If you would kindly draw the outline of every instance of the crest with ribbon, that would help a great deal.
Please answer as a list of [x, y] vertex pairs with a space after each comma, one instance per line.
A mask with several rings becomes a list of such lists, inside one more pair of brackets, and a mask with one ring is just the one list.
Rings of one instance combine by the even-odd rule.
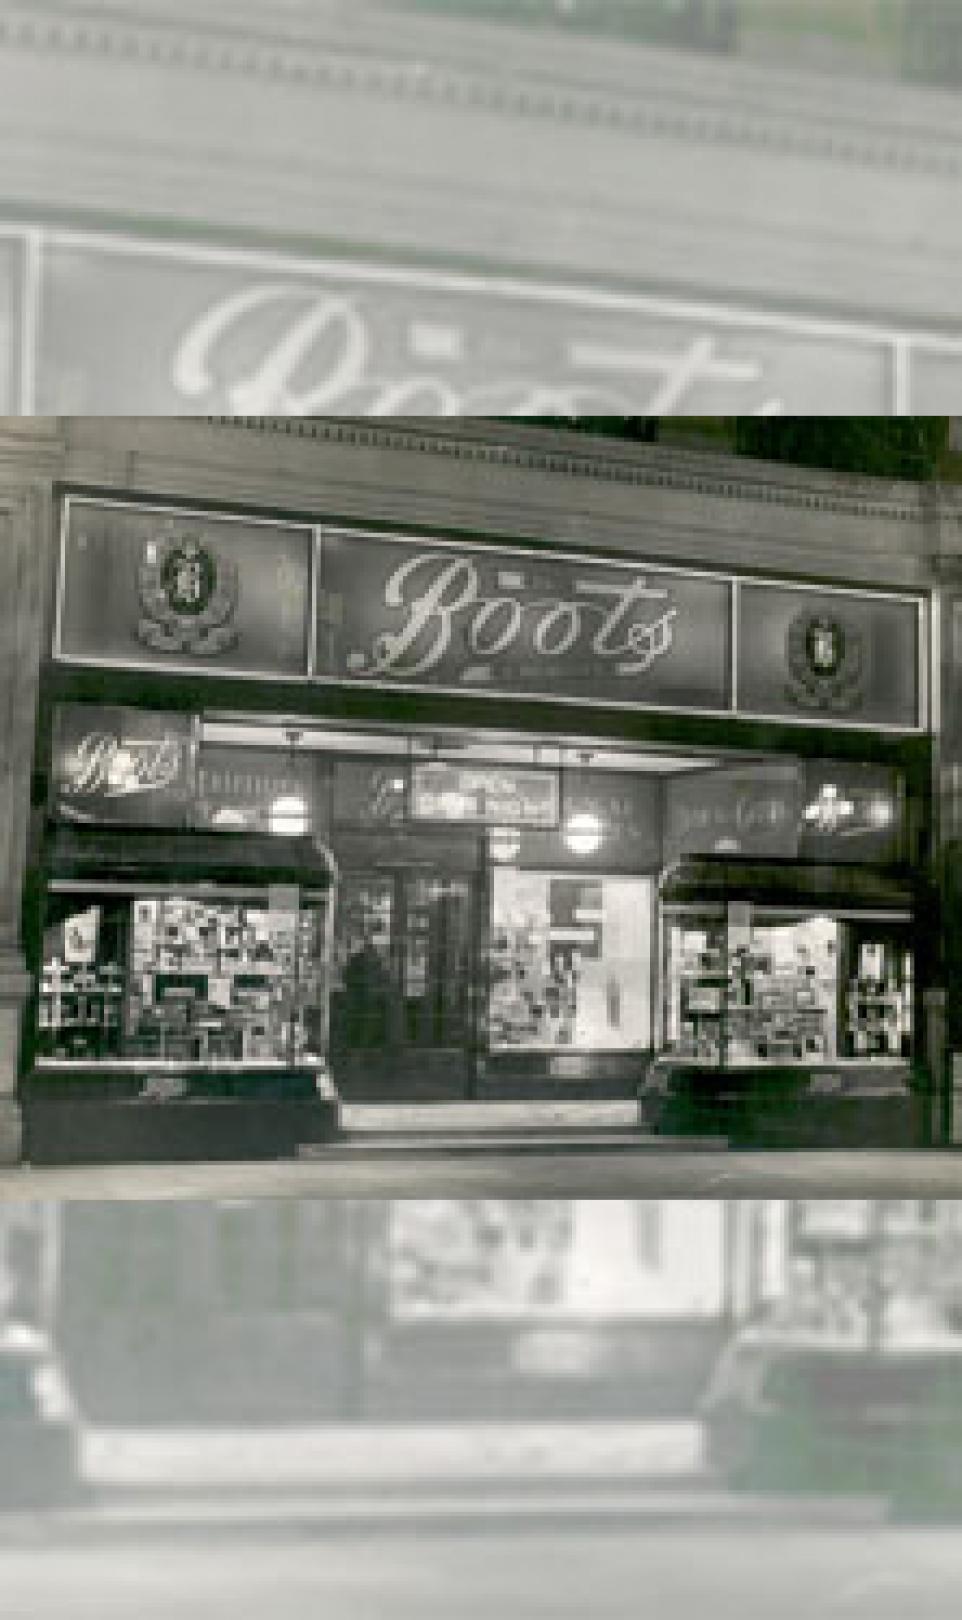
[[239, 599], [239, 577], [236, 563], [225, 559], [212, 547], [193, 535], [183, 534], [145, 542], [138, 572], [138, 591], [141, 608], [136, 637], [154, 651], [203, 657], [216, 657], [236, 647], [239, 633], [234, 622]]
[[788, 697], [797, 707], [820, 712], [848, 712], [858, 707], [862, 699], [865, 664], [864, 638], [860, 630], [835, 615], [808, 611], [797, 615], [788, 630], [787, 655], [790, 678], [787, 690]]

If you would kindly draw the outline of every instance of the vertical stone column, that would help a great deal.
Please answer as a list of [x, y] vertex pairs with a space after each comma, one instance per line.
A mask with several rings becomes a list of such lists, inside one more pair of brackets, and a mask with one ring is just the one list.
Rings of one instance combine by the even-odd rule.
[[934, 744], [935, 780], [933, 802], [937, 833], [934, 866], [940, 908], [942, 980], [925, 998], [926, 1057], [934, 1085], [933, 1132], [936, 1143], [956, 1141], [962, 1118], [962, 1087], [956, 1083], [957, 1055], [962, 1047], [962, 918], [958, 909], [962, 885], [962, 708], [960, 682], [962, 655], [962, 496], [955, 486], [938, 486], [934, 492], [933, 554], [940, 595], [940, 659], [932, 678], [938, 683], [938, 724]]
[[49, 551], [46, 517], [50, 505], [37, 490], [11, 490], [0, 487], [0, 1164], [19, 1160], [21, 1138], [17, 1086], [21, 1012], [30, 990], [21, 943], [22, 889], [26, 863], [30, 805], [30, 786], [36, 730], [41, 645], [44, 633], [44, 589]]

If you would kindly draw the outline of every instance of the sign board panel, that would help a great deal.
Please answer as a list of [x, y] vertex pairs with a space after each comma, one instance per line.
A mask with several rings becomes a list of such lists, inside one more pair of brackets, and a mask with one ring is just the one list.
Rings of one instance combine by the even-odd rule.
[[[65, 501], [54, 655], [65, 662], [338, 683], [591, 705], [764, 718], [909, 731], [923, 725], [923, 597], [811, 587], [573, 553], [313, 526], [235, 515], [72, 496]], [[524, 826], [528, 813], [513, 813], [472, 818]], [[335, 810], [345, 820], [343, 796], [352, 790], [343, 774]], [[402, 816], [406, 782], [395, 793], [395, 814]]]
[[738, 712], [840, 724], [876, 725], [912, 729], [921, 722], [920, 663], [920, 615], [917, 601], [892, 597], [744, 582], [740, 587], [738, 659]]
[[725, 303], [527, 282], [494, 275], [444, 274], [409, 266], [291, 258], [53, 230], [35, 235], [36, 296], [40, 311], [35, 410], [41, 414], [354, 414], [358, 415], [747, 414], [769, 410], [809, 415], [823, 409], [828, 378], [835, 411], [874, 414], [940, 410], [957, 398], [962, 371], [962, 343], [843, 321], [735, 308]]
[[[573, 866], [580, 871], [639, 873], [660, 868], [662, 851], [661, 783], [642, 772], [585, 771], [565, 771], [562, 783], [563, 800], [561, 826], [551, 831], [524, 829], [515, 864], [527, 869], [560, 870]], [[599, 841], [594, 852], [581, 847], [576, 854], [566, 840], [565, 831], [574, 818], [589, 816], [599, 829]]]
[[725, 854], [752, 855], [762, 858], [794, 858], [798, 854], [803, 805], [802, 769], [796, 761], [765, 763], [759, 762], [737, 767], [725, 767], [678, 777], [667, 783], [665, 793], [664, 861], [668, 864], [685, 855]]
[[730, 582], [718, 578], [584, 558], [440, 544], [425, 540], [326, 530], [323, 536], [317, 648], [317, 673], [335, 680], [629, 705], [724, 711], [729, 701]]
[[62, 819], [85, 823], [146, 824], [159, 827], [186, 826], [193, 793], [192, 721], [189, 715], [108, 706], [58, 705], [53, 719], [52, 796], [54, 813]]
[[805, 762], [804, 802], [799, 853], [802, 858], [825, 861], [862, 861], [883, 865], [901, 860], [907, 855], [904, 782], [896, 771], [883, 766], [836, 760], [809, 760]]
[[72, 661], [140, 667], [205, 670], [213, 673], [305, 678], [308, 674], [312, 552], [311, 528], [238, 517], [69, 497], [64, 514], [55, 655]]
[[557, 825], [559, 817], [559, 781], [557, 773], [551, 771], [433, 761], [415, 765], [412, 775], [411, 812], [414, 820], [454, 822], [482, 825], [551, 828]]
[[301, 755], [293, 763], [288, 753], [273, 749], [204, 743], [198, 752], [193, 824], [200, 829], [245, 830], [263, 833], [271, 831], [272, 813], [280, 800], [295, 799], [305, 804], [308, 827], [315, 832], [327, 827], [331, 772], [327, 761], [317, 755]]
[[407, 761], [394, 759], [378, 760], [337, 759], [334, 763], [333, 817], [336, 824], [351, 827], [400, 827], [406, 822], [409, 775]]

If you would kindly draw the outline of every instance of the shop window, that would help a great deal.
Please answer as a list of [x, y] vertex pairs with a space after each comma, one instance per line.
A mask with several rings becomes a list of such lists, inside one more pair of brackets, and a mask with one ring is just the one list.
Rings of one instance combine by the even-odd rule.
[[137, 895], [85, 903], [51, 895], [50, 911], [58, 918], [45, 930], [38, 1010], [38, 1055], [40, 1059], [79, 1060], [129, 1059], [163, 1063], [285, 1063], [309, 1060], [322, 1037], [324, 936], [321, 908], [309, 908], [299, 913], [251, 903], [180, 896]]
[[914, 970], [907, 925], [897, 921], [780, 914], [735, 904], [701, 912], [665, 915], [665, 1046], [682, 1061], [709, 1066], [727, 1066], [908, 1059], [912, 1051]]
[[489, 1038], [490, 1050], [634, 1050], [647, 1048], [651, 1041], [651, 969], [652, 883], [647, 879], [623, 877], [585, 877], [502, 868], [492, 872]]

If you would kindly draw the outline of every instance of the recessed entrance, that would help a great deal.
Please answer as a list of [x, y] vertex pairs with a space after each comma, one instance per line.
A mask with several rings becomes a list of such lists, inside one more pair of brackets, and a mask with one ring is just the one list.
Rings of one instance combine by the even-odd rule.
[[473, 1081], [471, 1056], [477, 1045], [475, 979], [478, 878], [441, 872], [388, 870], [342, 872], [335, 938], [331, 1020], [332, 1056], [343, 1096], [356, 1100], [389, 1099], [401, 1096], [425, 1099], [465, 1096]]

